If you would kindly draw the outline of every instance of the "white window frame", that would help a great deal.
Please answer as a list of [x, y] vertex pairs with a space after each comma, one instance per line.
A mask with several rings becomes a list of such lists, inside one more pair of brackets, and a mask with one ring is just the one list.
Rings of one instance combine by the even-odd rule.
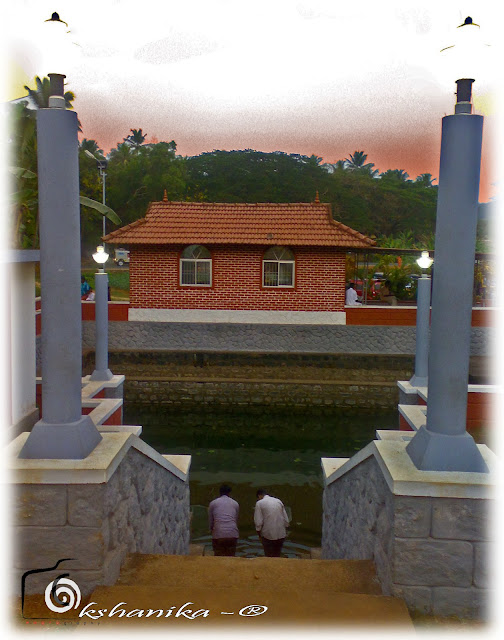
[[[270, 247], [264, 254], [262, 262], [262, 284], [263, 288], [295, 288], [295, 257], [292, 251], [284, 247]], [[268, 263], [277, 264], [277, 284], [265, 284], [265, 264]], [[291, 284], [279, 284], [280, 276], [280, 264], [287, 264], [292, 265], [292, 271]], [[277, 259], [266, 258], [265, 255], [273, 250], [277, 254]], [[287, 259], [281, 257], [286, 255], [291, 255], [294, 257]]]
[[[212, 286], [212, 258], [206, 258], [192, 257], [188, 258], [180, 257], [179, 278], [179, 283], [181, 287], [202, 287], [207, 288]], [[191, 283], [185, 283], [182, 281], [183, 275], [183, 263], [194, 263], [194, 271], [195, 279], [197, 279], [198, 267], [198, 263], [208, 263], [209, 267], [210, 283], [199, 283], [195, 282]], [[190, 245], [182, 251], [182, 256], [190, 250], [192, 250], [193, 254], [197, 256], [199, 251], [200, 255], [202, 252], [210, 254], [210, 251], [202, 245]]]

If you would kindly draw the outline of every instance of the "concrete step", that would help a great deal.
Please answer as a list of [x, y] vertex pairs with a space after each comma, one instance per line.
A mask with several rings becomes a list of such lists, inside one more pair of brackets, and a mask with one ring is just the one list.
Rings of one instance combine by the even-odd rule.
[[318, 559], [308, 560], [258, 557], [254, 558], [231, 557], [129, 554], [124, 563], [116, 586], [146, 586], [188, 588], [194, 587], [212, 589], [228, 588], [235, 589], [245, 589], [256, 592], [265, 589], [285, 591], [294, 591], [299, 588], [304, 592], [310, 590], [381, 595], [381, 589], [375, 573], [374, 563], [368, 560], [324, 560]]
[[[278, 625], [299, 629], [300, 625], [320, 629], [337, 625], [352, 629], [361, 628], [399, 628], [402, 632], [413, 631], [413, 625], [403, 601], [390, 597], [309, 589], [299, 581], [292, 585], [292, 590], [278, 590], [266, 584], [259, 588], [248, 585], [211, 588], [193, 585], [166, 588], [142, 585], [125, 585], [110, 587], [99, 587], [92, 594], [88, 606], [80, 620], [91, 622], [86, 616], [86, 611], [93, 615], [103, 612], [99, 620], [100, 627], [136, 626], [140, 629], [144, 625], [193, 630], [194, 627], [228, 629], [238, 626], [247, 631], [257, 627], [263, 628]], [[308, 563], [294, 560], [285, 560], [303, 565]], [[200, 582], [205, 582], [207, 575], [200, 575]], [[155, 611], [148, 617], [149, 610]]]

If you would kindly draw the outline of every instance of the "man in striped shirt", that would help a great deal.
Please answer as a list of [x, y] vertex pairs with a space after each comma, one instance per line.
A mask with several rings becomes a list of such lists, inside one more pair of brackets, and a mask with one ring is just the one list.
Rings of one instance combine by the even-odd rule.
[[220, 487], [220, 497], [215, 499], [210, 503], [208, 511], [209, 519], [209, 527], [212, 534], [212, 545], [215, 556], [235, 556], [239, 533], [237, 524], [239, 512], [239, 505], [235, 500], [230, 497], [231, 487], [225, 484]]

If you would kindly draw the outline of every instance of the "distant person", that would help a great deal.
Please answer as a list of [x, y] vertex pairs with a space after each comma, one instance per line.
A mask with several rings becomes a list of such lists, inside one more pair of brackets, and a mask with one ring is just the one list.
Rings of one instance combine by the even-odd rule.
[[93, 289], [91, 287], [85, 299], [87, 301], [95, 301], [95, 293]]
[[230, 486], [224, 484], [219, 489], [220, 497], [210, 502], [208, 513], [209, 519], [209, 526], [212, 536], [212, 545], [215, 556], [235, 556], [239, 533], [237, 524], [239, 512], [239, 504], [229, 496], [232, 490]]
[[81, 299], [85, 299], [88, 294], [90, 290], [90, 286], [86, 280], [85, 276], [83, 274], [81, 277]]
[[283, 544], [286, 537], [286, 528], [289, 524], [289, 519], [282, 501], [277, 498], [270, 496], [262, 489], [258, 489], [256, 493], [257, 499], [254, 515], [254, 521], [256, 530], [259, 534], [264, 551], [266, 557], [280, 557]]
[[362, 304], [359, 302], [357, 293], [355, 290], [353, 282], [350, 282], [346, 291], [345, 300], [345, 304], [349, 306], [358, 306]]
[[390, 280], [386, 280], [381, 284], [379, 292], [380, 296], [380, 300], [389, 304], [393, 306], [397, 305], [397, 297], [393, 294]]

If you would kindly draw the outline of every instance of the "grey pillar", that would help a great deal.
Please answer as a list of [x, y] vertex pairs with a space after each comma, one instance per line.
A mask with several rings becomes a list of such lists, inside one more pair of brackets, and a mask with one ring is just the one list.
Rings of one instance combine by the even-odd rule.
[[90, 378], [93, 381], [105, 381], [109, 380], [114, 376], [108, 367], [108, 274], [102, 270], [95, 274], [95, 328], [96, 333], [95, 338], [95, 369]]
[[102, 438], [90, 417], [82, 415], [81, 398], [82, 356], [80, 282], [80, 221], [77, 113], [59, 108], [39, 109], [37, 117], [38, 172], [41, 286], [42, 298], [42, 418], [34, 427], [20, 453], [20, 458], [45, 458], [82, 459], [91, 453]]
[[431, 280], [428, 276], [422, 275], [417, 282], [417, 301], [416, 324], [416, 340], [415, 363], [415, 370], [414, 374], [410, 380], [410, 385], [418, 387], [426, 387], [428, 383], [429, 332], [430, 314]]
[[407, 450], [415, 466], [422, 470], [489, 472], [475, 441], [466, 431], [466, 420], [475, 247], [483, 117], [460, 112], [456, 105], [455, 115], [443, 117], [439, 186], [437, 210], [435, 248], [436, 264], [433, 285], [431, 332], [428, 373], [429, 385], [426, 426], [421, 428], [409, 443]]

